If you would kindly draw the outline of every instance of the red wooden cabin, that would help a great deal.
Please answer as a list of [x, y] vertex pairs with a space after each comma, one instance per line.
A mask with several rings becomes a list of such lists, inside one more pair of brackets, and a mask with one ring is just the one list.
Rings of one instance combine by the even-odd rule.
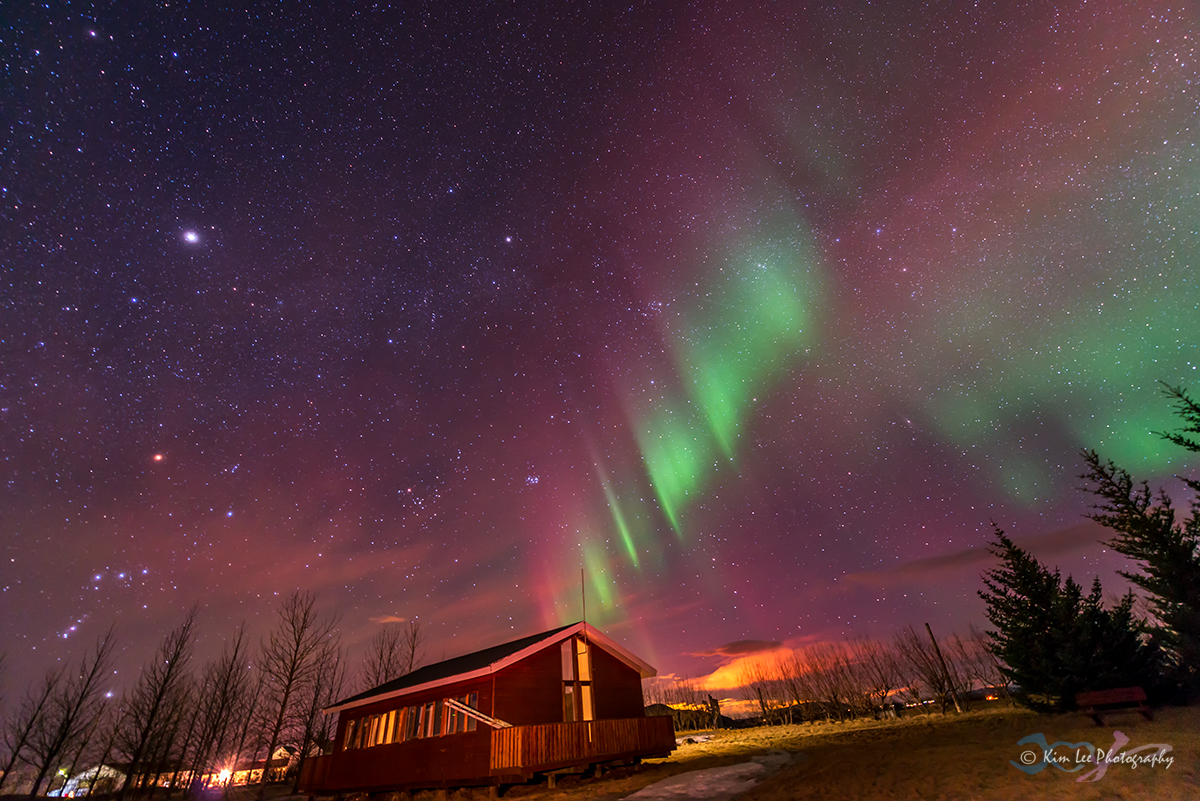
[[672, 719], [645, 716], [640, 681], [655, 675], [655, 669], [586, 623], [577, 623], [428, 666], [347, 699], [326, 710], [339, 715], [333, 752], [305, 762], [300, 787], [307, 793], [377, 792], [425, 788], [522, 783], [539, 774], [669, 754], [675, 747]]

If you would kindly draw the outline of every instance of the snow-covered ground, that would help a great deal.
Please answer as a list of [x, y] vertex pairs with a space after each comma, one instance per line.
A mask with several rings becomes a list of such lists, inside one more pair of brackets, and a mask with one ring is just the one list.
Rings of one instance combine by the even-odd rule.
[[784, 766], [796, 762], [803, 762], [806, 758], [803, 753], [790, 754], [784, 751], [772, 750], [766, 754], [754, 757], [748, 762], [728, 766], [698, 770], [677, 775], [650, 785], [626, 797], [626, 801], [668, 801], [672, 799], [690, 799], [694, 801], [724, 801], [746, 792], [767, 776]]

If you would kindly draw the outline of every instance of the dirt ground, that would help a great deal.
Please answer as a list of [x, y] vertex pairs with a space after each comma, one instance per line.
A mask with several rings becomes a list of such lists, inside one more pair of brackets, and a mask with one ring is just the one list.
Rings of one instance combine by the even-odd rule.
[[[554, 791], [543, 785], [511, 788], [503, 797], [537, 801], [565, 799], [619, 799], [662, 779], [687, 771], [735, 764], [774, 749], [801, 755], [739, 798], [778, 801], [785, 799], [958, 799], [1075, 801], [1079, 799], [1175, 801], [1200, 799], [1200, 707], [1156, 709], [1154, 721], [1147, 721], [1135, 713], [1112, 714], [1100, 727], [1081, 714], [1041, 715], [1020, 709], [1003, 708], [957, 715], [931, 715], [891, 721], [781, 726], [716, 732], [710, 741], [681, 745], [668, 760], [651, 760], [639, 768], [617, 771], [597, 779], [563, 778]], [[1071, 773], [1049, 764], [1032, 776], [1009, 764], [1028, 750], [1042, 763], [1042, 749], [1035, 744], [1017, 745], [1022, 738], [1041, 733], [1047, 742], [1088, 743], [1107, 752], [1114, 746], [1114, 731], [1121, 731], [1129, 739], [1122, 752], [1153, 744], [1170, 745], [1171, 766], [1112, 762], [1097, 781], [1079, 783], [1078, 778], [1096, 770], [1094, 765], [1078, 766], [1075, 749], [1063, 744], [1053, 750]], [[450, 799], [484, 798], [485, 793], [460, 791]], [[1148, 756], [1156, 749], [1145, 749], [1137, 753]]]

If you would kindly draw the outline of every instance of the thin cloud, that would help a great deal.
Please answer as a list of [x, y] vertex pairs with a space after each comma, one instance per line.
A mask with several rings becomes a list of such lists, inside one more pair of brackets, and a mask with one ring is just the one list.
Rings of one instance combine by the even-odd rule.
[[[884, 586], [930, 580], [937, 575], [956, 572], [975, 567], [981, 570], [997, 561], [984, 544], [948, 554], [915, 560], [885, 570], [867, 571], [847, 575], [846, 580], [853, 583], [871, 586]], [[1095, 522], [1087, 521], [1043, 534], [1026, 537], [1012, 537], [1015, 543], [1041, 560], [1102, 545], [1112, 534]]]
[[725, 644], [708, 651], [694, 652], [691, 656], [704, 657], [722, 656], [727, 657], [739, 657], [759, 653], [773, 651], [779, 648], [781, 644], [779, 641], [747, 640], [741, 640]]

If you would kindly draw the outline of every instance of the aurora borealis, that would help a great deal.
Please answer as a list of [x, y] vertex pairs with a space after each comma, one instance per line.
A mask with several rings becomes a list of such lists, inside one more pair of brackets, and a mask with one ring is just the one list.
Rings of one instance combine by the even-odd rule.
[[583, 570], [588, 619], [668, 674], [703, 676], [758, 648], [855, 636], [886, 636], [910, 622], [958, 632], [983, 619], [976, 591], [992, 521], [1076, 578], [1121, 587], [1079, 487], [1079, 448], [1090, 447], [1159, 485], [1190, 465], [1155, 433], [1173, 425], [1158, 382], [1194, 386], [1200, 359], [1200, 183], [1196, 4], [826, 4], [566, 4], [537, 9], [496, 3], [345, 7], [265, 5], [247, 14], [186, 5], [5, 8], [0, 53], [5, 165], [0, 181], [0, 452], [2, 460], [0, 617], [11, 692], [115, 622], [127, 674], [198, 599], [201, 655], [213, 654], [241, 621], [261, 635], [278, 595], [311, 587], [356, 649], [390, 619], [421, 619], [434, 660], [579, 619]]

